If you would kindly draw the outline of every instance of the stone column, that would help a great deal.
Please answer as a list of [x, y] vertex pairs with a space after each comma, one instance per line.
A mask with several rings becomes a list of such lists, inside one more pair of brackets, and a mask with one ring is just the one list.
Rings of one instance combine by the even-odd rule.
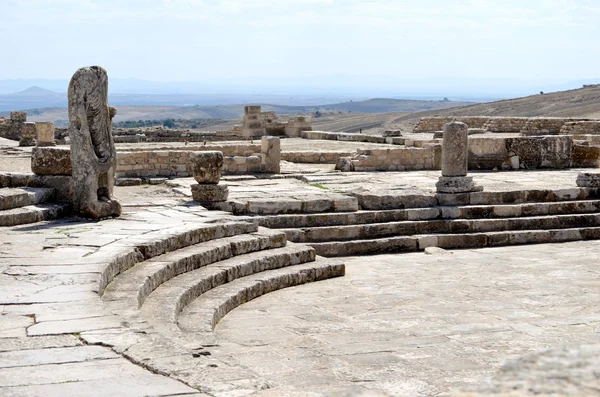
[[280, 174], [280, 164], [281, 156], [280, 139], [279, 137], [265, 136], [261, 138], [261, 152], [265, 154], [264, 172], [271, 174]]
[[25, 122], [22, 127], [21, 134], [19, 141], [19, 146], [35, 146], [35, 140], [36, 128], [35, 123], [31, 122]]
[[52, 146], [56, 146], [55, 139], [55, 130], [53, 122], [36, 122], [37, 140], [37, 146], [41, 147]]
[[473, 182], [472, 177], [467, 177], [468, 167], [468, 128], [466, 124], [459, 122], [449, 122], [444, 127], [442, 149], [442, 175], [436, 185], [438, 193], [464, 193], [484, 190]]

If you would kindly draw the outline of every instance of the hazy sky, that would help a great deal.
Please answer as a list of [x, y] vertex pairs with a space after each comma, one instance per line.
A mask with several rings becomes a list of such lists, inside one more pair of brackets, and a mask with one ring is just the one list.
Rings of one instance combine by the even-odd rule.
[[27, 78], [68, 79], [78, 67], [95, 64], [104, 66], [112, 77], [126, 78], [131, 77], [161, 81], [233, 81], [271, 77], [280, 78], [340, 75], [351, 76], [383, 76], [401, 79], [425, 79], [433, 77], [506, 78], [573, 80], [600, 77], [600, 0], [221, 0], [1, 0], [0, 37], [1, 46], [0, 79]]

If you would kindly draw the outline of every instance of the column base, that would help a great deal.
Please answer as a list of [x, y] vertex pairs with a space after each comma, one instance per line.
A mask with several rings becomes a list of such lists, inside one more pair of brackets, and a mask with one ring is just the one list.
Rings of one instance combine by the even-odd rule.
[[437, 192], [440, 193], [449, 193], [453, 194], [460, 193], [477, 192], [483, 190], [483, 187], [475, 184], [472, 177], [465, 176], [459, 177], [449, 177], [441, 176], [436, 184]]

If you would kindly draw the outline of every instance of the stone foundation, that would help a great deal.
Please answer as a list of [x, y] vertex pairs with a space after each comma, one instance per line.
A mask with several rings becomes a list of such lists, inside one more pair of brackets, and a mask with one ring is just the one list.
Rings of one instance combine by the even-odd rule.
[[600, 120], [579, 119], [554, 117], [493, 117], [477, 116], [473, 117], [461, 116], [451, 116], [447, 117], [427, 117], [421, 118], [419, 122], [415, 127], [413, 133], [433, 133], [441, 131], [446, 123], [454, 121], [465, 123], [470, 129], [479, 130], [483, 132], [504, 133], [520, 133], [526, 136], [536, 135], [581, 134], [600, 134]]
[[357, 155], [351, 158], [352, 163], [355, 171], [395, 171], [418, 170], [431, 170], [440, 169], [441, 165], [441, 145], [435, 144], [424, 148], [408, 147], [373, 149], [358, 150]]
[[279, 164], [281, 156], [279, 145], [274, 142], [280, 138], [268, 137], [263, 137], [260, 145], [254, 144], [217, 145], [203, 146], [189, 146], [175, 150], [152, 150], [140, 148], [136, 150], [118, 152], [117, 177], [187, 177], [192, 175], [189, 163], [190, 154], [194, 151], [218, 151], [223, 152], [223, 174], [267, 173], [274, 174], [279, 173]]

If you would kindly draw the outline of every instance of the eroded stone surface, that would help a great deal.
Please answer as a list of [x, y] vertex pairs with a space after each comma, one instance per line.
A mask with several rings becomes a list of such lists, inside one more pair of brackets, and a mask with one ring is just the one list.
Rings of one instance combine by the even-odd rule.
[[32, 150], [31, 163], [31, 168], [32, 172], [38, 175], [71, 175], [72, 171], [71, 159], [70, 154], [70, 150], [66, 148], [46, 147], [36, 147]]
[[71, 142], [71, 157], [73, 184], [73, 203], [75, 212], [87, 217], [96, 219], [111, 216], [118, 216], [121, 212], [121, 206], [113, 197], [114, 176], [117, 158], [112, 135], [112, 119], [116, 113], [116, 109], [108, 107], [108, 77], [106, 72], [103, 68], [96, 66], [79, 69], [73, 76], [70, 83], [68, 92], [69, 108], [69, 135]]
[[457, 122], [446, 123], [444, 127], [442, 150], [442, 176], [452, 177], [461, 176], [466, 176], [468, 168], [468, 127], [465, 123]]
[[205, 184], [193, 184], [191, 187], [192, 192], [192, 196], [194, 200], [200, 203], [206, 202], [210, 203], [215, 202], [221, 202], [226, 201], [229, 193], [227, 185]]
[[190, 153], [189, 158], [191, 170], [194, 178], [199, 184], [217, 184], [221, 177], [221, 172], [223, 165], [223, 153], [219, 151], [204, 151], [202, 152], [196, 152]]

